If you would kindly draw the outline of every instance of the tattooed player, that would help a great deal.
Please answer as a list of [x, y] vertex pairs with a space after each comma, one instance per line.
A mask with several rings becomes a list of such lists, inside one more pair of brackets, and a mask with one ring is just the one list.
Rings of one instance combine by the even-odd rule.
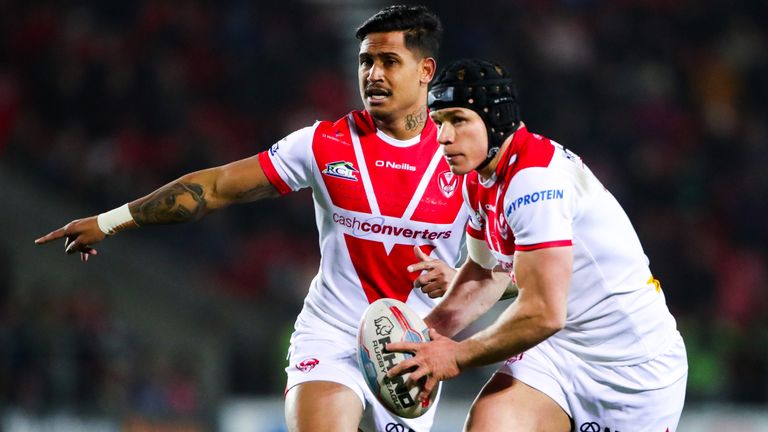
[[354, 359], [358, 321], [369, 303], [381, 297], [399, 298], [423, 316], [435, 305], [434, 298], [442, 295], [455, 272], [447, 263], [457, 266], [467, 217], [462, 204], [462, 178], [451, 173], [436, 138], [437, 130], [427, 114], [427, 90], [436, 68], [435, 60], [441, 29], [439, 19], [423, 7], [395, 6], [384, 9], [369, 19], [356, 32], [360, 45], [358, 71], [360, 92], [365, 108], [335, 121], [321, 121], [291, 134], [263, 153], [222, 166], [187, 174], [150, 194], [108, 212], [74, 221], [36, 241], [40, 244], [63, 238], [67, 254], [79, 253], [84, 261], [96, 254], [95, 244], [122, 230], [149, 225], [189, 222], [228, 205], [274, 197], [307, 187], [312, 187], [322, 256], [318, 275], [314, 278], [291, 339], [285, 409], [287, 423], [290, 431], [357, 431], [366, 406], [372, 407], [372, 418], [378, 430], [401, 430], [428, 431], [436, 410], [414, 420], [395, 418], [377, 403], [365, 383]]

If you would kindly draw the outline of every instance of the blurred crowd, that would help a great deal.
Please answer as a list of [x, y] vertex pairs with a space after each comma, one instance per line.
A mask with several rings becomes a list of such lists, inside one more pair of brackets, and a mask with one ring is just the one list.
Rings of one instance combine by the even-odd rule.
[[[760, 217], [768, 211], [768, 75], [768, 5], [764, 2], [700, 2], [563, 0], [509, 1], [482, 2], [424, 2], [442, 17], [446, 30], [439, 63], [469, 56], [490, 58], [511, 69], [518, 84], [522, 115], [530, 130], [549, 136], [579, 154], [623, 204], [634, 223], [688, 346], [690, 367], [689, 401], [768, 403], [768, 228]], [[318, 119], [335, 119], [361, 106], [354, 90], [355, 55], [344, 55], [355, 29], [341, 18], [345, 2], [149, 1], [71, 2], [0, 0], [0, 158], [31, 172], [34, 180], [98, 213], [146, 193], [184, 173], [256, 154], [287, 134]], [[30, 398], [60, 398], [84, 403], [133, 397], [135, 407], [153, 391], [128, 391], [121, 377], [137, 348], [115, 347], [122, 330], [110, 322], [108, 307], [83, 318], [72, 299], [4, 296], [0, 324], [0, 402], [23, 403]], [[195, 236], [161, 237], [180, 253], [203, 258], [228, 294], [253, 302], [273, 301], [288, 323], [297, 312], [318, 258], [314, 216], [310, 197], [305, 193], [225, 211], [195, 227]], [[65, 378], [44, 382], [33, 371], [44, 362]], [[194, 403], [194, 379], [186, 377], [182, 400]], [[185, 372], [160, 363], [167, 383]], [[72, 345], [63, 350], [60, 332]], [[127, 394], [108, 397], [116, 387]], [[238, 391], [264, 392], [258, 387]]]
[[[142, 418], [162, 422], [198, 419], [202, 413], [197, 377], [184, 353], [176, 351], [157, 349], [146, 342], [131, 323], [117, 319], [104, 285], [93, 279], [87, 287], [78, 286], [68, 290], [46, 283], [35, 284], [13, 293], [5, 293], [0, 300], [0, 410], [12, 407], [37, 415], [62, 410], [68, 410], [85, 415], [119, 414], [124, 419]], [[6, 268], [7, 254], [0, 254], [4, 287], [9, 283], [13, 270]]]

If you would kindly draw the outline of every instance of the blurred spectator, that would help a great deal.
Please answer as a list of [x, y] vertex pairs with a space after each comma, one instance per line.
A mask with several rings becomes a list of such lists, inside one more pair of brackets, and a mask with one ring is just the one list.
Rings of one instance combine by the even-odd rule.
[[[202, 414], [198, 398], [198, 383], [189, 361], [169, 361], [167, 352], [136, 343], [137, 335], [117, 322], [110, 312], [110, 306], [98, 287], [71, 290], [69, 294], [63, 294], [52, 284], [42, 284], [25, 288], [8, 303], [9, 314], [4, 314], [0, 326], [0, 380], [3, 385], [0, 394], [0, 405], [21, 407], [30, 412], [43, 413], [63, 407], [93, 414], [118, 414], [131, 413], [135, 416], [151, 419], [196, 419]], [[139, 354], [147, 350], [155, 356], [154, 361], [148, 361]]]

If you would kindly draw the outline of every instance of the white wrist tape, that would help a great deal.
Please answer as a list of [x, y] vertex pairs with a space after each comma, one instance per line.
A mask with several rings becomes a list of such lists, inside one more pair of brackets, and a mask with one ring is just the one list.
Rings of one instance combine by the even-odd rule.
[[498, 263], [496, 259], [491, 252], [488, 246], [484, 240], [478, 240], [468, 235], [466, 237], [466, 244], [469, 257], [476, 263], [482, 267], [489, 270], [493, 269]]
[[97, 223], [102, 232], [107, 235], [114, 235], [125, 227], [126, 224], [134, 221], [129, 209], [128, 204], [124, 204], [124, 205], [104, 213], [99, 214], [97, 217]]

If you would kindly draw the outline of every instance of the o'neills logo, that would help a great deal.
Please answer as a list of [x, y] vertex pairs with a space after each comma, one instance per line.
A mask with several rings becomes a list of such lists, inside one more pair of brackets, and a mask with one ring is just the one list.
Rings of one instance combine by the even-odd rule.
[[375, 167], [381, 167], [394, 169], [410, 171], [414, 172], [416, 171], [416, 167], [407, 163], [396, 163], [391, 161], [375, 160]]
[[440, 173], [438, 177], [438, 183], [441, 191], [446, 198], [450, 198], [456, 191], [458, 187], [459, 183], [459, 178], [450, 171], [445, 171]]

